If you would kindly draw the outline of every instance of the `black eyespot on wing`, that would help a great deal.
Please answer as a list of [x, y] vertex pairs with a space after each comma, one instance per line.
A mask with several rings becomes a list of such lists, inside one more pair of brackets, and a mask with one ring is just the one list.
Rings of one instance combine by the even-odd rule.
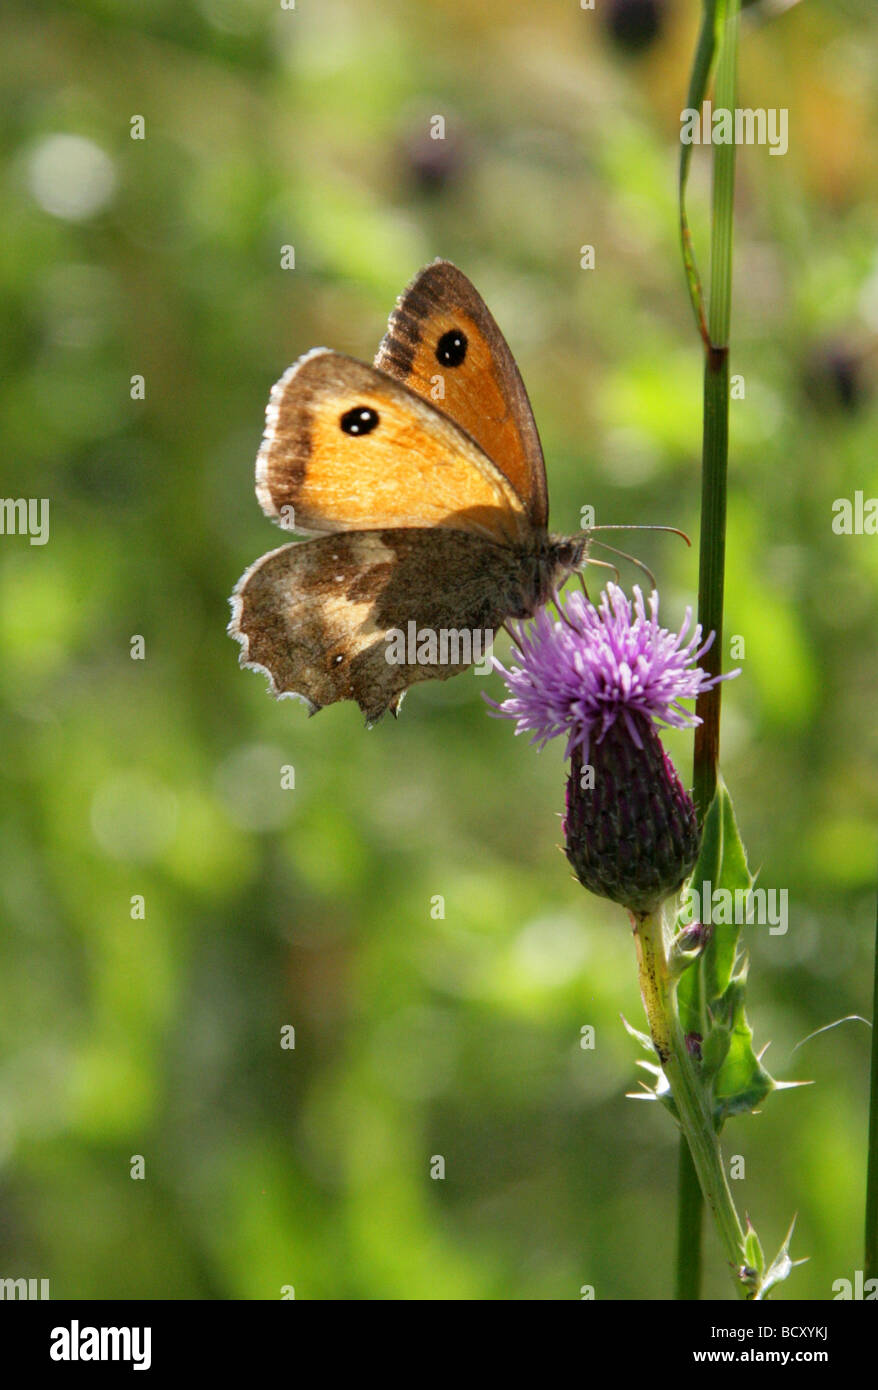
[[379, 415], [374, 409], [364, 406], [355, 406], [343, 413], [339, 422], [343, 432], [352, 436], [363, 436], [373, 431], [379, 423]]
[[467, 337], [461, 329], [453, 328], [443, 333], [439, 339], [435, 354], [438, 361], [442, 366], [455, 367], [461, 365], [466, 356], [468, 345]]

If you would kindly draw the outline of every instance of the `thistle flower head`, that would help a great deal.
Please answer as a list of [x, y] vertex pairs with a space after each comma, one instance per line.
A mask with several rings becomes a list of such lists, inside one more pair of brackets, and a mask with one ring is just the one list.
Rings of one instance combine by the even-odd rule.
[[659, 727], [689, 728], [701, 721], [681, 703], [712, 687], [721, 677], [710, 676], [696, 664], [711, 644], [697, 624], [689, 637], [691, 610], [677, 634], [658, 626], [658, 594], [652, 592], [648, 613], [641, 591], [635, 586], [633, 604], [617, 585], [609, 584], [596, 608], [577, 592], [558, 605], [559, 619], [542, 609], [528, 630], [518, 626], [509, 670], [496, 661], [510, 693], [506, 700], [492, 703], [494, 715], [515, 720], [517, 733], [530, 732], [539, 747], [558, 735], [566, 735], [569, 766], [564, 830], [566, 855], [583, 886], [624, 905], [637, 915], [651, 912], [682, 883], [696, 861], [700, 836], [694, 807], [659, 739]]
[[633, 605], [617, 585], [610, 583], [595, 607], [577, 591], [564, 600], [561, 618], [554, 618], [544, 607], [527, 630], [518, 626], [512, 651], [513, 663], [508, 670], [495, 661], [511, 693], [502, 703], [491, 702], [494, 714], [516, 720], [516, 733], [531, 732], [539, 747], [558, 735], [567, 734], [567, 757], [578, 747], [586, 760], [593, 740], [599, 744], [616, 721], [621, 721], [636, 746], [642, 746], [642, 718], [658, 726], [691, 727], [701, 721], [681, 704], [716, 683], [696, 664], [712, 644], [713, 634], [702, 644], [699, 624], [686, 641], [693, 616], [688, 608], [680, 632], [672, 633], [658, 623], [658, 594], [650, 594], [648, 615], [641, 590], [635, 585]]

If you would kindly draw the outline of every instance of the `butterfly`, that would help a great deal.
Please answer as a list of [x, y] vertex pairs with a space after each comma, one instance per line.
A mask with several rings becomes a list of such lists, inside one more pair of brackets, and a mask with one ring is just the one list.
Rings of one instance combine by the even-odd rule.
[[[452, 636], [493, 633], [506, 619], [530, 617], [583, 562], [589, 536], [550, 536], [545, 465], [533, 413], [516, 362], [491, 313], [467, 277], [451, 262], [439, 259], [419, 272], [398, 300], [372, 366], [324, 348], [313, 349], [290, 366], [271, 391], [256, 469], [256, 494], [264, 512], [286, 529], [319, 538], [289, 543], [264, 555], [246, 570], [233, 592], [229, 633], [241, 643], [240, 664], [267, 674], [273, 695], [303, 699], [311, 713], [338, 700], [355, 700], [371, 725], [389, 709], [396, 716], [406, 689], [427, 678], [445, 679], [471, 665], [471, 652]], [[407, 636], [391, 658], [390, 633]]]

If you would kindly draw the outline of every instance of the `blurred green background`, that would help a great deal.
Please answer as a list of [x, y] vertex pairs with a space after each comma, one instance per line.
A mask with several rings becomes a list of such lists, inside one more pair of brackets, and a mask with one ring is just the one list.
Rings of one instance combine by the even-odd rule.
[[[50, 1277], [52, 1297], [275, 1298], [290, 1284], [299, 1298], [576, 1299], [585, 1283], [602, 1299], [670, 1296], [677, 1137], [663, 1109], [631, 1103], [637, 1051], [619, 1019], [643, 1020], [626, 915], [579, 889], [559, 852], [563, 750], [534, 751], [482, 705], [501, 682], [469, 675], [414, 690], [401, 717], [366, 732], [354, 706], [335, 706], [310, 722], [295, 702], [274, 703], [226, 635], [227, 597], [244, 567], [282, 540], [257, 507], [251, 479], [269, 387], [293, 358], [319, 343], [371, 360], [397, 293], [436, 254], [454, 259], [487, 298], [521, 365], [545, 445], [555, 529], [574, 530], [587, 503], [605, 520], [698, 527], [701, 352], [684, 286], [674, 218], [678, 133], [698, 15], [696, 0], [666, 0], [645, 29], [626, 2], [414, 1], [299, 0], [293, 11], [269, 0], [79, 0], [74, 4], [16, 0], [0, 23], [3, 164], [1, 407], [4, 495], [51, 499], [51, 541], [0, 540], [3, 735], [0, 853], [0, 1275]], [[790, 890], [789, 935], [751, 928], [750, 1015], [775, 1076], [815, 1080], [726, 1127], [724, 1149], [747, 1160], [734, 1195], [774, 1250], [798, 1210], [797, 1253], [811, 1255], [778, 1296], [824, 1299], [862, 1264], [868, 1029], [852, 1022], [792, 1050], [807, 1033], [847, 1013], [869, 1014], [875, 866], [878, 540], [833, 534], [832, 500], [878, 493], [877, 17], [870, 0], [810, 0], [776, 17], [751, 9], [741, 44], [741, 104], [789, 108], [790, 152], [740, 151], [732, 371], [744, 375], [745, 399], [733, 401], [727, 633], [745, 638], [743, 676], [726, 688], [723, 768], [761, 884]], [[650, 534], [628, 540], [659, 575], [665, 620], [676, 625], [696, 593], [696, 550]], [[710, 165], [697, 151], [691, 187], [695, 236], [705, 260]], [[718, 1245], [708, 1233], [706, 1294], [732, 1295]], [[667, 740], [687, 778], [692, 738]], [[595, 245], [595, 270], [579, 269], [584, 243]], [[446, 119], [444, 143], [428, 138], [435, 114]], [[145, 1181], [129, 1177], [132, 1154], [145, 1157]], [[595, 1050], [580, 1049], [582, 1025], [596, 1027]], [[430, 1179], [432, 1155], [445, 1157], [445, 1181]], [[280, 1048], [282, 1026], [295, 1026], [295, 1051]], [[282, 766], [295, 766], [295, 790], [281, 790]]]

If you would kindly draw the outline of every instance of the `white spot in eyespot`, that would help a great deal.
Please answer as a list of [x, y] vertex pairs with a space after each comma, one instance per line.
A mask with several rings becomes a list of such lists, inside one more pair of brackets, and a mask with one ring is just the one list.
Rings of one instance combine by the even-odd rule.
[[342, 575], [339, 575], [335, 576], [335, 582], [343, 582], [344, 576]]

